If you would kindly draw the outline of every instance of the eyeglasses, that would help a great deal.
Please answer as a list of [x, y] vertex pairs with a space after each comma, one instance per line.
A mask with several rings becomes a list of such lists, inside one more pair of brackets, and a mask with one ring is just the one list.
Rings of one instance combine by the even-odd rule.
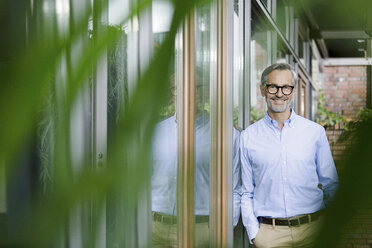
[[283, 94], [283, 95], [287, 96], [291, 94], [293, 92], [294, 86], [289, 85], [279, 86], [278, 86], [274, 84], [265, 84], [265, 85], [267, 89], [270, 94], [276, 94], [280, 88]]

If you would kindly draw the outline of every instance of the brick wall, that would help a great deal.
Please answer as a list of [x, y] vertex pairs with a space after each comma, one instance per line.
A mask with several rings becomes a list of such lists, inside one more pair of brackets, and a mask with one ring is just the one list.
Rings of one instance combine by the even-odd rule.
[[326, 100], [325, 105], [328, 110], [345, 116], [348, 120], [355, 118], [359, 110], [366, 106], [367, 83], [366, 66], [328, 66], [324, 68], [324, 93]]
[[[324, 68], [324, 94], [326, 99], [325, 106], [328, 111], [334, 112], [344, 116], [348, 121], [356, 118], [358, 111], [366, 106], [367, 81], [366, 70], [366, 66], [328, 66]], [[359, 210], [350, 223], [346, 225], [340, 247], [355, 248], [372, 248], [372, 210], [370, 204], [364, 208]], [[343, 131], [343, 122], [333, 127], [328, 127], [326, 131], [332, 152], [341, 181], [342, 179], [342, 169], [337, 163], [342, 160], [344, 151], [350, 143], [346, 141], [342, 142], [338, 139]]]
[[[324, 69], [324, 94], [326, 99], [325, 104], [327, 110], [341, 115], [345, 117], [347, 121], [356, 119], [359, 110], [366, 107], [367, 99], [366, 101], [367, 87], [367, 75], [366, 66], [326, 66]], [[343, 122], [335, 126], [327, 128], [327, 135], [331, 148], [333, 157], [336, 162], [342, 159], [343, 152], [347, 146], [349, 142], [340, 142], [339, 138], [343, 130]]]

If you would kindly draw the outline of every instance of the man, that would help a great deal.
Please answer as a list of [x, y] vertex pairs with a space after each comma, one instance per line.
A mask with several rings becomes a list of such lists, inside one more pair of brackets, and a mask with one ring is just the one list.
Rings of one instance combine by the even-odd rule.
[[[151, 179], [152, 189], [152, 248], [178, 247], [177, 232], [177, 194], [178, 144], [177, 134], [178, 124], [176, 113], [174, 115], [160, 122], [156, 125], [152, 143], [152, 175]], [[194, 158], [194, 181], [195, 235], [195, 247], [201, 248], [205, 247], [209, 247], [209, 184], [210, 152], [210, 118], [209, 114], [204, 108], [204, 103], [209, 101], [209, 93], [199, 80], [196, 89], [196, 99], [194, 137], [195, 141]], [[172, 102], [177, 101], [174, 89]]]
[[270, 66], [265, 69], [261, 78], [261, 93], [267, 104], [267, 112], [264, 118], [251, 125], [242, 132], [240, 142], [242, 181], [242, 192], [241, 207], [243, 223], [247, 230], [250, 241], [258, 247], [308, 247], [312, 245], [313, 239], [319, 226], [322, 210], [336, 192], [338, 177], [325, 132], [323, 127], [296, 114], [291, 107], [296, 92], [296, 74], [289, 64], [279, 63]]
[[[177, 181], [177, 142], [178, 144], [177, 136], [178, 122], [175, 114], [157, 124], [152, 141], [152, 175], [151, 179], [152, 189], [152, 247], [177, 247]], [[205, 103], [209, 103], [209, 89], [198, 83], [196, 89], [196, 95], [195, 130], [194, 137], [195, 141], [194, 156], [194, 186], [195, 216], [195, 247], [200, 248], [205, 247], [209, 247], [209, 221], [210, 177], [209, 173], [210, 169], [210, 116], [208, 112], [205, 108]], [[239, 159], [239, 132], [234, 128], [233, 146], [234, 150], [233, 162], [234, 164], [233, 172], [234, 182], [234, 225], [238, 221], [240, 207], [235, 207], [240, 205], [240, 198], [238, 194], [235, 194], [238, 191], [240, 174]]]
[[[152, 147], [152, 213], [153, 217], [152, 228], [152, 247], [177, 247], [177, 181], [177, 120], [175, 115], [158, 123], [155, 130]], [[209, 159], [210, 149], [210, 134], [209, 115], [205, 114], [195, 120], [195, 160], [194, 164], [195, 168], [195, 227], [196, 231], [195, 242], [195, 247], [208, 247], [209, 243], [209, 167], [210, 163]]]

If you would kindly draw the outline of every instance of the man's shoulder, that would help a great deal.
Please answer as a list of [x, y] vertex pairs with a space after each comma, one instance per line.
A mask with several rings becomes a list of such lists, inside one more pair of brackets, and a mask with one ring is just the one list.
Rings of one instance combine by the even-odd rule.
[[166, 135], [171, 132], [172, 134], [172, 130], [176, 129], [176, 123], [175, 116], [172, 116], [166, 119], [162, 120], [156, 124], [154, 132], [156, 137], [157, 135], [161, 135], [160, 136]]
[[164, 126], [174, 124], [175, 120], [175, 116], [174, 115], [172, 116], [167, 118], [160, 121], [156, 123], [156, 127]]
[[315, 130], [319, 130], [324, 129], [321, 125], [311, 120], [306, 118], [299, 115], [297, 115], [296, 118], [296, 123], [297, 121], [299, 125], [305, 128], [310, 128]]

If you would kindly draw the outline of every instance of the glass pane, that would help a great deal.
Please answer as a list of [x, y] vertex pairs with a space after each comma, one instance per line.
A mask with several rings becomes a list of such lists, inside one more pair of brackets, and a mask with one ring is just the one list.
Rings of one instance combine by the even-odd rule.
[[[242, 0], [234, 0], [234, 33], [233, 31], [234, 37], [234, 67], [233, 65], [234, 71], [233, 78], [234, 86], [233, 84], [234, 90], [234, 100], [233, 104], [234, 108], [233, 113], [233, 124], [236, 129], [242, 128], [242, 113], [243, 109], [242, 106], [239, 110], [239, 100], [242, 96], [241, 94], [243, 89], [242, 85], [243, 81], [244, 59], [244, 25], [243, 20], [244, 22], [243, 14], [244, 6]], [[239, 117], [241, 118], [239, 121]]]
[[268, 9], [268, 1], [270, 0], [261, 0], [261, 1]]
[[277, 58], [276, 62], [279, 63], [287, 63], [288, 52], [287, 54], [286, 51], [285, 51], [278, 49], [277, 52]]
[[301, 35], [298, 35], [298, 56], [300, 60], [303, 65], [307, 65], [305, 63], [304, 53], [305, 55], [304, 51], [305, 47], [305, 43]]
[[278, 27], [282, 34], [286, 37], [287, 23], [287, 22], [288, 14], [287, 16], [288, 9], [285, 3], [285, 0], [277, 0], [276, 21]]
[[209, 224], [210, 178], [209, 174], [210, 162], [210, 87], [212, 78], [211, 75], [214, 71], [213, 68], [214, 64], [212, 55], [214, 51], [216, 39], [212, 39], [215, 30], [212, 27], [212, 9], [210, 5], [203, 5], [196, 9], [195, 19], [196, 75], [195, 108], [195, 131], [194, 135], [195, 141], [195, 158], [194, 165], [195, 177], [194, 190], [195, 212], [195, 247], [209, 247]]
[[287, 49], [288, 49], [284, 44], [283, 40], [277, 34], [277, 44], [276, 59], [276, 63], [288, 63], [288, 61], [289, 53]]
[[[119, 121], [123, 115], [124, 109], [128, 100], [128, 94], [129, 78], [131, 73], [129, 71], [135, 69], [130, 67], [131, 56], [130, 52], [136, 50], [131, 41], [138, 36], [138, 30], [133, 26], [133, 22], [122, 24], [123, 21], [128, 14], [129, 4], [129, 0], [108, 0], [108, 32], [117, 34], [119, 38], [107, 49], [107, 78], [108, 82], [107, 103], [107, 132], [108, 142], [110, 142], [115, 131], [118, 127]], [[134, 224], [136, 220], [136, 216], [127, 216], [125, 213], [133, 210], [133, 206], [130, 207], [124, 196], [128, 194], [118, 187], [107, 195], [106, 216], [106, 225], [107, 247], [121, 247], [135, 244], [134, 239], [126, 239], [134, 234], [125, 223], [133, 224], [132, 231], [137, 227]], [[108, 157], [112, 156], [110, 148], [108, 150]], [[123, 237], [123, 230], [125, 230], [125, 234]]]
[[266, 109], [265, 99], [262, 96], [260, 90], [260, 85], [261, 83], [260, 78], [263, 71], [268, 65], [269, 61], [268, 43], [270, 42], [268, 39], [269, 35], [269, 31], [262, 21], [258, 17], [253, 10], [252, 12], [252, 19], [251, 26], [252, 24], [251, 45], [251, 104], [251, 123], [252, 123], [260, 119], [265, 115]]
[[238, 224], [240, 213], [240, 191], [241, 179], [239, 155], [239, 136], [244, 124], [244, 105], [244, 89], [243, 85], [244, 77], [244, 41], [245, 43], [244, 34], [244, 4], [243, 0], [234, 0], [234, 52], [233, 97], [233, 162], [233, 216], [234, 238], [234, 247], [239, 247], [243, 245], [245, 231], [241, 222]]
[[[177, 43], [178, 37], [176, 41], [176, 50], [172, 55], [168, 79], [168, 89], [167, 102], [160, 111], [159, 116], [159, 120], [156, 125], [152, 141], [151, 164], [152, 162], [151, 181], [151, 198], [152, 220], [152, 247], [176, 247], [178, 242], [177, 231], [177, 173], [178, 165], [177, 161], [178, 143], [178, 131], [176, 113], [176, 89], [180, 66], [178, 61], [183, 59], [179, 57], [182, 55], [181, 46]], [[154, 42], [154, 54], [168, 35], [173, 14], [173, 6], [169, 1], [153, 1], [152, 10], [152, 27]]]

